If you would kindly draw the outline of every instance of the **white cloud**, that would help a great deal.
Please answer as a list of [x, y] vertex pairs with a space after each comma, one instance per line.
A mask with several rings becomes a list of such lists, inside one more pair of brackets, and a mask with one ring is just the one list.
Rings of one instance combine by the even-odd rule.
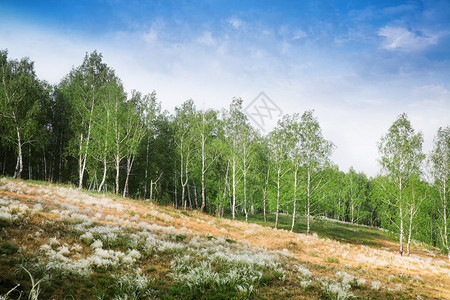
[[72, 67], [81, 63], [86, 52], [97, 49], [98, 43], [89, 42], [81, 39], [75, 35], [69, 37], [61, 34], [55, 31], [43, 31], [35, 27], [18, 24], [12, 24], [9, 26], [5, 26], [0, 23], [0, 49], [8, 48], [8, 58], [19, 59], [25, 57], [29, 57], [31, 61], [35, 61], [35, 69], [38, 77], [49, 82], [51, 84], [56, 84], [70, 71]]
[[300, 29], [296, 30], [293, 34], [292, 40], [293, 38], [293, 40], [297, 40], [307, 37], [307, 36], [306, 32]]
[[216, 46], [217, 42], [216, 41], [212, 36], [212, 33], [208, 31], [209, 32], [204, 32], [202, 36], [201, 36], [196, 40], [201, 44], [207, 46], [212, 46], [210, 47]]
[[428, 33], [424, 31], [420, 31], [414, 32], [402, 27], [386, 26], [379, 30], [378, 35], [384, 39], [382, 44], [382, 48], [389, 50], [398, 50], [408, 52], [421, 51], [432, 45], [434, 45], [438, 42], [440, 35], [435, 33]]
[[[164, 109], [171, 110], [187, 99], [193, 98], [198, 107], [226, 108], [234, 97], [243, 97], [245, 106], [263, 90], [286, 113], [301, 113], [309, 109], [315, 109], [326, 138], [334, 142], [338, 147], [333, 158], [345, 172], [351, 165], [373, 177], [378, 172], [376, 143], [387, 130], [398, 115], [405, 111], [410, 115], [414, 127], [425, 132], [425, 139], [432, 139], [438, 126], [448, 125], [449, 92], [447, 87], [431, 83], [425, 86], [416, 88], [413, 82], [382, 81], [368, 80], [354, 73], [354, 65], [339, 57], [314, 49], [297, 48], [296, 43], [278, 43], [271, 34], [267, 38], [261, 34], [264, 28], [251, 32], [261, 39], [242, 38], [239, 34], [233, 35], [231, 31], [221, 35], [215, 31], [202, 31], [181, 43], [171, 42], [169, 25], [160, 20], [144, 31], [124, 31], [119, 34], [92, 39], [63, 34], [52, 29], [29, 26], [0, 26], [0, 48], [9, 48], [11, 56], [17, 58], [28, 56], [35, 62], [38, 77], [57, 84], [72, 67], [80, 64], [86, 51], [90, 52], [96, 49], [104, 55], [105, 62], [114, 69], [128, 91], [134, 88], [146, 94], [154, 90]], [[386, 27], [380, 30], [379, 35], [384, 37], [386, 49], [395, 50], [406, 48], [421, 49], [420, 42], [429, 45], [438, 41], [424, 35], [420, 35], [399, 27]], [[308, 40], [313, 37], [300, 30], [287, 32], [282, 36], [287, 40], [296, 38]], [[231, 28], [241, 29], [246, 25], [241, 19], [233, 18], [228, 20]], [[401, 106], [398, 99], [410, 99], [410, 105]], [[426, 101], [435, 101], [433, 105], [426, 106]]]
[[228, 22], [230, 24], [236, 29], [239, 29], [242, 25], [243, 27], [244, 22], [242, 20], [235, 17], [233, 17], [229, 19]]
[[158, 37], [158, 34], [156, 30], [152, 28], [150, 28], [144, 35], [143, 37], [145, 41], [149, 44], [151, 44], [157, 41]]
[[445, 87], [441, 85], [438, 85], [433, 84], [429, 85], [426, 85], [418, 87], [413, 88], [413, 94], [423, 102], [431, 104], [443, 104], [450, 101], [450, 90]]

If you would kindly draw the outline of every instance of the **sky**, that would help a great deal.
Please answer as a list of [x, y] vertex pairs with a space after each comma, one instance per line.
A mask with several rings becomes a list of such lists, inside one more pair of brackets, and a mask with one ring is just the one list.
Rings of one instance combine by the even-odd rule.
[[[324, 137], [336, 144], [332, 159], [344, 172], [351, 167], [373, 177], [379, 173], [377, 143], [400, 114], [407, 113], [414, 129], [424, 135], [424, 153], [431, 151], [433, 139], [439, 127], [450, 126], [450, 1], [318, 1], [214, 0], [171, 1], [102, 0], [48, 1], [0, 0], [0, 49], [8, 49], [9, 57], [17, 59], [28, 57], [35, 62], [35, 70], [40, 79], [56, 85], [72, 68], [81, 64], [85, 54], [97, 50], [122, 81], [127, 91], [136, 90], [146, 93], [155, 92], [163, 108], [171, 112], [186, 100], [193, 99], [198, 108], [227, 108], [234, 97], [242, 97], [246, 113], [253, 117], [254, 125], [266, 133], [272, 129], [281, 114], [303, 113], [307, 110], [313, 110], [321, 125]], [[252, 115], [257, 109], [265, 116]]]

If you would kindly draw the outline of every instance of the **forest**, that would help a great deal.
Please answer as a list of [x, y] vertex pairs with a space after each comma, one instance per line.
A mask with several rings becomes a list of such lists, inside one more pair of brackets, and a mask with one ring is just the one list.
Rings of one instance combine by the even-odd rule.
[[335, 145], [323, 136], [319, 122], [313, 110], [283, 116], [273, 130], [265, 136], [253, 127], [243, 110], [243, 98], [230, 99], [230, 106], [221, 110], [198, 109], [193, 100], [187, 100], [170, 113], [163, 110], [155, 92], [145, 95], [136, 90], [127, 95], [120, 79], [112, 68], [103, 62], [102, 54], [98, 52], [87, 53], [79, 66], [73, 67], [55, 87], [37, 77], [33, 62], [27, 58], [17, 60], [8, 58], [8, 50], [0, 50], [0, 174], [10, 177], [70, 184], [99, 193], [112, 193], [187, 210], [199, 210], [219, 217], [246, 218], [257, 213], [265, 218], [274, 216], [276, 228], [280, 214], [292, 217], [292, 229], [300, 217], [306, 220], [308, 235], [312, 230], [310, 224], [319, 217], [383, 228], [392, 233], [400, 243], [399, 254], [409, 254], [411, 243], [416, 240], [438, 247], [446, 254], [450, 249], [450, 207], [449, 203], [450, 167], [450, 126], [445, 124], [436, 132], [431, 153], [422, 153], [423, 134], [414, 130], [405, 113], [399, 115], [378, 143], [380, 173], [374, 178], [368, 178], [364, 173], [353, 169], [343, 173], [330, 159]]

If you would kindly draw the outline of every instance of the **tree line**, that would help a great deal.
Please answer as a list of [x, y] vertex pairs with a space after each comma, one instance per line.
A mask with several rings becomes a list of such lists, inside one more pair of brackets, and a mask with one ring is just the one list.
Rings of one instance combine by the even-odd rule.
[[197, 108], [193, 100], [187, 100], [171, 113], [162, 110], [155, 92], [145, 95], [136, 90], [127, 95], [120, 79], [112, 68], [106, 65], [98, 52], [87, 53], [80, 65], [74, 68], [54, 87], [36, 76], [33, 62], [26, 58], [18, 60], [8, 58], [8, 50], [1, 50], [0, 58], [0, 173], [6, 176], [71, 184], [99, 192], [110, 192], [136, 198], [148, 200], [182, 209], [196, 209], [222, 217], [227, 214], [232, 218], [241, 215], [248, 221], [249, 215], [262, 214], [265, 221], [273, 216], [278, 229], [280, 213], [292, 216], [291, 231], [300, 217], [305, 219], [307, 233], [311, 233], [311, 219], [321, 216], [358, 224], [382, 227], [396, 234], [400, 242], [400, 253], [410, 252], [411, 242], [415, 239], [440, 247], [444, 252], [450, 252], [449, 229], [450, 126], [441, 127], [436, 135], [432, 152], [427, 155], [422, 152], [423, 133], [415, 132], [406, 114], [401, 114], [378, 143], [380, 172], [374, 179], [352, 168], [347, 172], [340, 171], [330, 160], [335, 145], [323, 137], [319, 121], [312, 110], [299, 114], [284, 115], [273, 130], [264, 136], [252, 126], [243, 110], [243, 99], [233, 98], [228, 108], [220, 110]]

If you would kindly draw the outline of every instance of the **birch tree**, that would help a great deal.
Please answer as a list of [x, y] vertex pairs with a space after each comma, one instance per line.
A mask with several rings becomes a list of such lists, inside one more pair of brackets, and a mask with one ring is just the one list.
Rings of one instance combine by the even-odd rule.
[[326, 167], [329, 162], [334, 145], [329, 141], [323, 138], [322, 132], [318, 120], [314, 115], [314, 111], [306, 111], [301, 117], [299, 147], [300, 151], [299, 155], [305, 170], [306, 176], [305, 181], [306, 197], [305, 210], [307, 222], [307, 229], [306, 233], [310, 234], [311, 209], [315, 199], [312, 197], [323, 185], [322, 179], [320, 177], [321, 173], [319, 171]]
[[[157, 173], [149, 175], [150, 170], [150, 154], [151, 150], [155, 151], [157, 149], [151, 149], [152, 144], [154, 144], [156, 138], [157, 132], [157, 119], [161, 113], [161, 104], [157, 101], [155, 92], [153, 92], [145, 96], [143, 100], [143, 121], [145, 129], [145, 150], [144, 183], [144, 198], [148, 197], [147, 196], [149, 177], [153, 177], [150, 181], [150, 193], [148, 198], [152, 201], [153, 199], [153, 187], [161, 178], [163, 171], [157, 170]], [[155, 176], [157, 178], [155, 181]]]
[[117, 95], [123, 95], [123, 88], [120, 82], [116, 81], [110, 81], [103, 86], [101, 90], [103, 94], [94, 112], [93, 122], [94, 124], [92, 132], [92, 150], [94, 159], [100, 162], [102, 170], [102, 177], [97, 189], [99, 192], [103, 190], [106, 182], [109, 165], [114, 161], [114, 124], [113, 119], [115, 118], [114, 109]]
[[130, 98], [126, 104], [126, 109], [124, 112], [126, 117], [124, 126], [126, 137], [125, 147], [126, 163], [126, 175], [123, 193], [123, 197], [127, 197], [129, 193], [128, 189], [129, 183], [129, 179], [134, 162], [137, 155], [139, 146], [145, 134], [145, 121], [147, 96], [144, 96], [139, 92], [133, 90]]
[[217, 112], [213, 110], [203, 110], [198, 113], [197, 130], [198, 134], [194, 134], [199, 138], [200, 147], [201, 167], [201, 194], [202, 202], [201, 206], [200, 211], [204, 212], [206, 205], [206, 174], [208, 170], [212, 165], [218, 156], [219, 154], [219, 150], [216, 146], [214, 140], [217, 135], [218, 131], [217, 127], [219, 124], [217, 117]]
[[422, 151], [423, 138], [422, 133], [415, 133], [405, 112], [397, 118], [389, 129], [387, 134], [382, 137], [377, 145], [381, 156], [379, 162], [381, 166], [382, 170], [393, 183], [397, 192], [391, 197], [386, 199], [387, 202], [398, 210], [399, 252], [403, 256], [404, 249], [403, 247], [405, 219], [408, 212], [407, 210], [408, 198], [405, 192], [410, 178], [414, 174], [419, 174], [421, 164], [424, 158]]
[[248, 180], [250, 169], [254, 163], [255, 155], [255, 149], [257, 136], [257, 132], [244, 119], [244, 123], [240, 126], [240, 133], [238, 137], [238, 142], [240, 146], [238, 150], [239, 154], [239, 168], [241, 172], [242, 176], [243, 186], [243, 206], [245, 217], [245, 221], [248, 222], [249, 207], [248, 194]]
[[280, 201], [281, 194], [280, 196], [281, 189], [282, 179], [290, 169], [289, 155], [288, 151], [289, 151], [288, 131], [286, 127], [285, 119], [283, 119], [278, 121], [278, 123], [274, 130], [270, 132], [268, 137], [269, 141], [270, 152], [271, 162], [273, 166], [273, 171], [276, 172], [276, 177], [275, 181], [276, 187], [276, 203], [275, 207], [276, 211], [275, 228], [277, 230], [279, 223]]
[[225, 127], [225, 136], [227, 141], [228, 147], [228, 155], [230, 160], [231, 174], [231, 179], [232, 201], [230, 206], [233, 220], [235, 218], [235, 214], [236, 206], [238, 177], [239, 176], [238, 172], [239, 168], [238, 164], [240, 147], [239, 143], [240, 137], [241, 132], [240, 131], [242, 127], [245, 123], [246, 117], [242, 111], [242, 106], [243, 100], [240, 98], [235, 98], [232, 102], [228, 111], [224, 113]]
[[40, 106], [43, 101], [49, 98], [48, 90], [45, 89], [45, 85], [37, 79], [34, 69], [34, 63], [26, 58], [20, 60], [8, 60], [7, 54], [7, 50], [1, 50], [0, 57], [0, 126], [2, 127], [1, 138], [15, 148], [17, 157], [16, 166], [14, 172], [14, 178], [21, 178], [23, 169], [23, 149], [24, 145], [31, 144], [42, 129], [43, 128], [39, 128], [37, 120], [42, 111]]
[[407, 203], [408, 218], [407, 237], [407, 247], [406, 254], [410, 256], [411, 250], [412, 234], [417, 222], [416, 221], [416, 217], [420, 210], [423, 203], [427, 197], [428, 193], [428, 184], [425, 182], [420, 180], [419, 174], [412, 174], [409, 181], [408, 196], [409, 200]]
[[438, 208], [440, 217], [438, 224], [438, 228], [443, 248], [447, 250], [449, 262], [450, 262], [450, 203], [449, 199], [450, 163], [450, 128], [448, 125], [447, 127], [439, 129], [433, 143], [433, 148], [429, 156], [429, 163], [431, 168], [431, 172], [435, 185], [439, 191], [439, 203]]
[[175, 107], [176, 112], [174, 122], [174, 133], [178, 156], [179, 160], [180, 172], [181, 196], [181, 202], [184, 208], [187, 209], [186, 187], [191, 173], [194, 150], [195, 145], [193, 139], [194, 138], [193, 134], [196, 118], [196, 109], [193, 100], [189, 100], [184, 102], [181, 107]]
[[105, 83], [112, 81], [117, 80], [113, 70], [109, 68], [106, 64], [102, 62], [102, 55], [95, 51], [90, 54], [86, 54], [82, 64], [78, 67], [72, 69], [70, 73], [62, 80], [58, 87], [61, 91], [70, 101], [72, 111], [70, 124], [75, 136], [70, 142], [70, 147], [69, 151], [78, 161], [78, 188], [82, 187], [85, 172], [89, 155], [92, 131], [94, 124], [94, 110], [99, 103], [103, 95], [100, 91]]

